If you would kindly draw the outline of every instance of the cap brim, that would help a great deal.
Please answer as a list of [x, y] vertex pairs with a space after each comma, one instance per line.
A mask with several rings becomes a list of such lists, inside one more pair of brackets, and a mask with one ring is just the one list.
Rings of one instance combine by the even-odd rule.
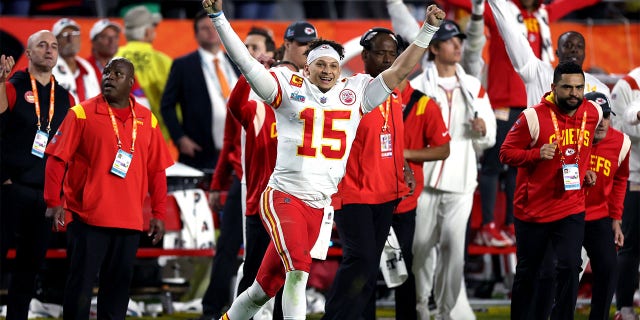
[[307, 37], [295, 37], [290, 40], [294, 40], [300, 43], [307, 43], [311, 41], [316, 39], [316, 37], [312, 37], [311, 36]]

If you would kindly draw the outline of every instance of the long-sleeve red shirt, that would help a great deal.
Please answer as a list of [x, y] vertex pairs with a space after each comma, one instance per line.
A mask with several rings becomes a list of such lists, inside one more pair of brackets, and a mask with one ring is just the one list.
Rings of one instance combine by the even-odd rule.
[[[589, 163], [595, 129], [602, 117], [601, 109], [585, 99], [573, 116], [569, 116], [564, 113], [555, 105], [552, 93], [547, 93], [540, 104], [525, 110], [516, 121], [508, 133], [500, 150], [500, 159], [502, 163], [518, 168], [514, 201], [514, 216], [522, 221], [542, 223], [556, 221], [571, 215], [585, 211], [585, 193], [582, 185]], [[560, 151], [565, 154], [565, 164], [578, 164], [581, 189], [577, 190], [565, 191], [564, 186]], [[543, 145], [556, 141], [556, 136], [550, 110], [556, 114], [560, 135], [564, 138], [559, 140], [557, 151], [553, 159], [543, 161], [540, 156], [540, 150]], [[586, 112], [584, 140], [579, 152], [577, 144], [583, 116]]]
[[246, 182], [247, 193], [246, 200], [246, 215], [256, 215], [259, 210], [259, 199], [267, 184], [275, 166], [277, 149], [277, 136], [275, 114], [272, 108], [259, 100], [249, 99], [251, 89], [245, 78], [241, 76], [233, 90], [228, 105], [229, 112], [244, 128], [246, 136], [243, 153], [244, 169], [244, 178]]
[[596, 183], [593, 187], [586, 189], [586, 212], [585, 221], [597, 220], [606, 217], [610, 217], [615, 220], [621, 220], [624, 205], [628, 176], [629, 178], [629, 152], [631, 143], [629, 137], [609, 126], [606, 137], [602, 140], [594, 144], [590, 158], [590, 169], [597, 174]]
[[[228, 190], [230, 186], [232, 172], [235, 171], [237, 177], [241, 179], [243, 175], [241, 161], [241, 139], [240, 141], [241, 128], [240, 124], [236, 119], [231, 116], [227, 115], [225, 122], [223, 145], [219, 155], [218, 161], [215, 168], [210, 186], [210, 190], [214, 190], [219, 191], [224, 190]], [[231, 100], [227, 103], [232, 103]]]

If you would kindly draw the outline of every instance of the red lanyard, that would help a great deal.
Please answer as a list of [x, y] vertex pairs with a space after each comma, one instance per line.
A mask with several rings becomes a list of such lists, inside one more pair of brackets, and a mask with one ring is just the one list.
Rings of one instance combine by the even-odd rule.
[[[41, 127], [41, 115], [39, 98], [37, 88], [36, 81], [33, 75], [29, 74], [30, 76], [31, 85], [34, 96], [35, 111], [37, 118], [37, 130], [40, 131]], [[55, 81], [53, 76], [51, 76], [50, 81], [51, 88], [50, 91], [50, 97], [49, 114], [47, 126], [46, 130], [48, 135], [51, 129], [51, 123], [54, 115], [55, 87]]]
[[[561, 146], [564, 139], [565, 138], [561, 137], [557, 119], [555, 114], [553, 110], [549, 109], [551, 115], [552, 121], [554, 127], [556, 139], [558, 142], [558, 148], [560, 152], [561, 157], [560, 159], [563, 165], [565, 164], [564, 159], [565, 161], [564, 153]], [[587, 114], [586, 109], [583, 114], [582, 121], [580, 129], [578, 136], [577, 148], [576, 157], [576, 165], [579, 161], [580, 152], [584, 139], [584, 133], [586, 124]]]
[[[133, 106], [133, 102], [134, 101], [130, 100], [130, 105], [132, 116], [132, 124], [133, 122], [132, 131], [132, 141], [130, 151], [132, 155], [134, 152], [134, 148], [137, 135], [137, 124], [136, 117]], [[107, 106], [110, 117], [112, 124], [117, 140], [118, 149], [122, 149], [122, 143], [119, 134], [119, 132], [115, 117], [112, 110], [110, 106]]]
[[388, 132], [389, 128], [388, 125], [388, 121], [391, 105], [391, 95], [390, 95], [385, 102], [379, 106], [380, 111], [384, 120], [384, 123], [382, 127], [382, 132]]

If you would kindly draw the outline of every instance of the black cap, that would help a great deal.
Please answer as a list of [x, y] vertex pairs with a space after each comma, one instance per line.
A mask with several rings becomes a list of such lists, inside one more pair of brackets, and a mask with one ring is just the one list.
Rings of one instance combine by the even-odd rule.
[[614, 115], [617, 115], [611, 110], [610, 106], [610, 102], [608, 98], [605, 94], [598, 92], [591, 92], [584, 94], [584, 98], [585, 98], [598, 104], [601, 108], [603, 112], [603, 113], [608, 112], [609, 112]]
[[313, 40], [317, 39], [317, 33], [315, 27], [307, 21], [296, 21], [288, 26], [285, 32], [284, 39], [291, 41], [296, 41], [302, 43], [307, 43]]
[[460, 31], [459, 27], [454, 21], [448, 20], [443, 20], [438, 31], [433, 35], [432, 40], [441, 41], [445, 41], [450, 39], [455, 36], [461, 39], [466, 39], [466, 35]]

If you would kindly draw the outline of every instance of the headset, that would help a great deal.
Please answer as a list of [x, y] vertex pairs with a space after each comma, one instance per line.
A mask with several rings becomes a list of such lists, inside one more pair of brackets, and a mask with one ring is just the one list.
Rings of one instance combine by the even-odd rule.
[[[399, 40], [397, 35], [391, 30], [386, 28], [380, 27], [370, 28], [366, 33], [365, 32], [362, 36], [359, 43], [365, 50], [371, 50], [371, 40], [379, 33], [384, 33], [389, 34], [396, 43], [398, 48], [397, 53], [400, 54], [405, 48], [401, 44]], [[401, 43], [404, 44], [404, 42]]]

